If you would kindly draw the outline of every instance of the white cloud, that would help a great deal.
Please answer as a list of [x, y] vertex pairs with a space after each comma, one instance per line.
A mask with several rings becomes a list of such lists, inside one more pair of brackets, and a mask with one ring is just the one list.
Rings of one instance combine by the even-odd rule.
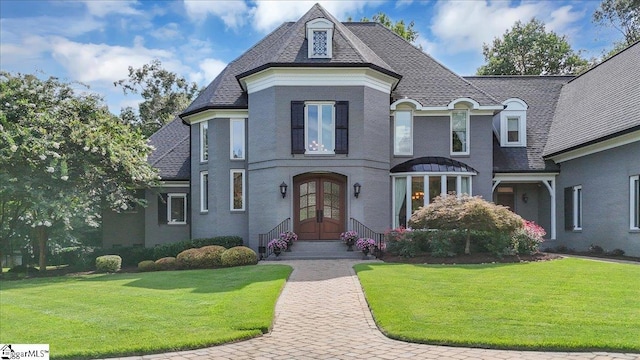
[[212, 80], [221, 73], [228, 64], [220, 60], [216, 59], [209, 58], [201, 61], [198, 66], [201, 71], [197, 72], [191, 72], [189, 75], [189, 80], [205, 86], [209, 84]]
[[91, 15], [99, 17], [103, 17], [110, 14], [129, 15], [140, 15], [143, 13], [133, 7], [139, 3], [135, 0], [101, 0], [99, 1], [91, 0], [84, 1], [88, 11]]
[[8, 38], [9, 34], [13, 34], [15, 38], [24, 35], [58, 35], [66, 37], [74, 37], [98, 30], [104, 29], [105, 25], [104, 21], [97, 20], [91, 17], [72, 17], [68, 18], [48, 16], [39, 16], [35, 17], [9, 18], [0, 19], [0, 28], [2, 32], [2, 37], [3, 43], [7, 41], [16, 40]]
[[183, 37], [182, 34], [177, 23], [169, 23], [161, 27], [150, 32], [150, 35], [158, 39], [169, 40]]
[[220, 17], [228, 28], [236, 29], [245, 24], [246, 18], [249, 9], [244, 1], [212, 1], [190, 0], [184, 0], [184, 6], [189, 17], [193, 20], [199, 22], [204, 21], [209, 14]]
[[573, 6], [569, 5], [558, 8], [550, 13], [550, 19], [546, 21], [546, 29], [549, 31], [553, 31], [560, 35], [566, 35], [570, 37], [576, 33], [577, 28], [572, 26], [573, 24], [577, 22], [585, 16], [586, 9], [578, 11], [573, 11]]

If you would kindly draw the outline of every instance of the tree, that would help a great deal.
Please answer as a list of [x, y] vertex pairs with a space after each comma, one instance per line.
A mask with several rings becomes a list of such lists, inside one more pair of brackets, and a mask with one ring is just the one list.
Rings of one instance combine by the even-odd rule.
[[429, 205], [414, 212], [410, 220], [410, 225], [414, 228], [421, 229], [464, 230], [466, 237], [465, 254], [470, 254], [471, 231], [478, 231], [498, 233], [510, 235], [515, 231], [523, 227], [523, 219], [503, 206], [488, 202], [478, 196], [472, 197], [465, 194], [459, 197], [452, 193], [446, 196], [438, 196]]
[[153, 60], [150, 64], [146, 64], [135, 70], [132, 66], [128, 68], [129, 73], [128, 78], [114, 82], [114, 86], [122, 87], [124, 94], [132, 93], [141, 95], [144, 100], [139, 105], [137, 115], [133, 108], [129, 107], [122, 109], [121, 118], [124, 122], [130, 123], [140, 128], [145, 136], [149, 136], [155, 132], [164, 125], [172, 120], [193, 101], [200, 90], [195, 82], [189, 82], [183, 77], [162, 68], [160, 60]]
[[534, 18], [526, 24], [517, 21], [511, 29], [505, 32], [502, 38], [495, 38], [492, 44], [483, 44], [483, 53], [486, 63], [476, 70], [478, 75], [554, 75], [575, 74], [587, 67], [589, 63], [582, 58], [579, 53], [574, 52], [564, 36], [560, 36], [553, 32], [546, 32], [544, 23]]
[[98, 226], [103, 204], [115, 210], [125, 209], [132, 203], [144, 204], [143, 199], [136, 199], [132, 190], [153, 185], [159, 175], [145, 160], [152, 150], [143, 135], [111, 114], [98, 96], [87, 92], [76, 93], [77, 84], [64, 83], [55, 78], [41, 80], [36, 76], [0, 72], [0, 249], [11, 248], [23, 229], [31, 229], [30, 237], [38, 241], [40, 270], [46, 270], [46, 249], [51, 229], [60, 226], [70, 228], [74, 220], [81, 219], [91, 226]]
[[620, 32], [624, 37], [624, 41], [615, 42], [612, 49], [604, 57], [605, 59], [614, 55], [618, 52], [637, 41], [640, 40], [640, 0], [603, 0], [599, 8], [593, 13], [593, 21], [602, 26], [611, 26]]
[[[381, 24], [403, 38], [412, 43], [416, 41], [419, 36], [418, 31], [414, 29], [415, 24], [412, 20], [407, 27], [404, 20], [400, 20], [394, 23], [385, 13], [379, 12], [378, 14], [374, 15], [372, 19], [373, 21]], [[359, 21], [363, 22], [367, 22], [372, 21], [368, 18], [364, 17]], [[348, 21], [353, 21], [349, 16]]]

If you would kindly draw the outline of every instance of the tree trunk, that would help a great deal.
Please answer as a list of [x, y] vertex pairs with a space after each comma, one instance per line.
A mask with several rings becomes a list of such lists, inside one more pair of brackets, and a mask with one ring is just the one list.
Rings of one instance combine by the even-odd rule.
[[46, 271], [46, 245], [48, 238], [47, 230], [46, 226], [37, 226], [36, 229], [36, 238], [38, 242], [39, 250], [39, 263], [40, 271], [42, 272]]
[[470, 253], [470, 235], [471, 235], [469, 230], [466, 231], [466, 236], [465, 251], [464, 249], [465, 254], [469, 255]]

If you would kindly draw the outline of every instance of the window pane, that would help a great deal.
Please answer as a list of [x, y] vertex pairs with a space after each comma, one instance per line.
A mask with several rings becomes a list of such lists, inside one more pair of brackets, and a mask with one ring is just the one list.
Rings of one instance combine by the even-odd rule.
[[318, 113], [319, 107], [316, 105], [308, 105], [307, 108], [307, 132], [308, 150], [313, 151], [320, 151], [320, 144], [318, 124]]
[[452, 148], [453, 152], [466, 152], [467, 150], [467, 111], [454, 111], [452, 114]]
[[575, 210], [577, 215], [576, 218], [576, 222], [575, 226], [578, 228], [582, 228], [582, 190], [581, 188], [577, 188], [575, 189], [576, 193], [576, 202], [575, 207], [576, 205], [576, 210]]
[[412, 145], [411, 112], [402, 111], [400, 112], [396, 112], [395, 117], [395, 129], [394, 154], [412, 154]]
[[245, 127], [244, 120], [232, 120], [232, 152], [231, 157], [234, 159], [244, 159], [245, 135]]
[[507, 141], [510, 142], [518, 142], [519, 140], [519, 118], [508, 118], [507, 123], [507, 137], [508, 137]]
[[243, 173], [239, 172], [233, 172], [233, 210], [240, 210], [244, 209], [244, 205], [243, 182]]
[[456, 178], [458, 177], [452, 176], [448, 176], [447, 179], [447, 194], [452, 192], [456, 192]]
[[412, 179], [411, 195], [412, 203], [412, 210], [411, 208], [412, 213], [419, 209], [419, 208], [424, 206], [424, 177], [420, 176], [413, 176]]
[[636, 228], [640, 228], [640, 179], [636, 178], [634, 181], [634, 187], [635, 193], [634, 200], [635, 218], [635, 222], [634, 227]]
[[429, 179], [429, 198], [432, 203], [435, 198], [436, 197], [441, 195], [441, 177], [439, 176], [430, 176]]
[[322, 136], [321, 138], [322, 143], [321, 151], [334, 151], [335, 148], [334, 143], [334, 136], [333, 113], [333, 105], [327, 105], [322, 105], [321, 110], [321, 114], [322, 120], [321, 124], [322, 128]]
[[395, 226], [406, 226], [406, 188], [407, 178], [403, 177], [395, 178], [394, 187], [395, 187], [394, 191], [395, 199], [394, 210]]
[[170, 206], [171, 207], [170, 212], [170, 217], [169, 222], [185, 222], [185, 210], [184, 212], [185, 198], [183, 197], [171, 197]]
[[313, 31], [313, 55], [318, 56], [327, 56], [327, 31]]
[[468, 177], [461, 177], [461, 193], [464, 194], [471, 194], [470, 185], [470, 178]]
[[201, 161], [207, 161], [208, 159], [208, 125], [206, 122], [202, 123], [200, 127], [201, 135], [200, 139], [201, 143]]
[[202, 176], [201, 187], [201, 191], [202, 195], [201, 197], [202, 201], [201, 208], [202, 211], [207, 211], [208, 209], [209, 190], [208, 187], [208, 174], [203, 172]]

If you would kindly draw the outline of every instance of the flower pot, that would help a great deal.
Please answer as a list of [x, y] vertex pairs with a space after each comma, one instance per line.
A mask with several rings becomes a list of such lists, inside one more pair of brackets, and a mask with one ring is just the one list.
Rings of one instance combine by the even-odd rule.
[[279, 248], [275, 248], [274, 247], [273, 252], [276, 256], [276, 258], [280, 256], [281, 252], [281, 249]]
[[288, 245], [286, 249], [285, 248], [285, 252], [291, 252], [291, 248], [293, 244], [293, 241], [289, 241], [291, 242], [287, 242]]
[[351, 239], [346, 241], [346, 245], [348, 246], [347, 251], [353, 251], [353, 246], [355, 243], [355, 241]]
[[369, 250], [370, 249], [366, 248], [362, 250], [363, 255], [363, 259], [368, 259], [368, 256]]

